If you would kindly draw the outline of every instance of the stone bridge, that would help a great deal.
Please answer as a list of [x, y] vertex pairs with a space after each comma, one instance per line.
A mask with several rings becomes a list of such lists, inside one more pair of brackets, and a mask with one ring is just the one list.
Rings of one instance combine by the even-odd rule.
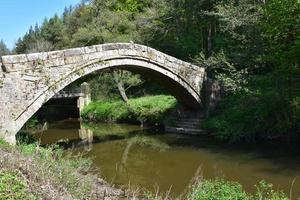
[[37, 110], [53, 96], [65, 87], [81, 77], [106, 68], [116, 68], [129, 70], [140, 73], [148, 77], [166, 87], [170, 92], [187, 106], [201, 106], [201, 96], [200, 94], [205, 74], [204, 68], [196, 66], [170, 56], [146, 46], [130, 43], [112, 43], [85, 47], [68, 49], [57, 51], [28, 54], [5, 56], [1, 57], [0, 82], [0, 137], [11, 143], [15, 143], [15, 135]]

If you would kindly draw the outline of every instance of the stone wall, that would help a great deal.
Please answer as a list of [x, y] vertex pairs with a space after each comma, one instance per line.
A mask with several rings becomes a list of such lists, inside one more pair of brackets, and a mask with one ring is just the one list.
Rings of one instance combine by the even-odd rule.
[[0, 81], [0, 136], [13, 143], [15, 139], [15, 135], [29, 118], [46, 102], [56, 93], [74, 81], [86, 75], [99, 70], [112, 67], [121, 67], [126, 69], [134, 66], [143, 70], [147, 70], [154, 71], [173, 81], [175, 90], [183, 88], [186, 93], [193, 98], [196, 102], [201, 103], [201, 92], [204, 75], [204, 68], [196, 66], [167, 55], [149, 47], [141, 45], [128, 43], [114, 43], [106, 44], [48, 52], [7, 56], [3, 56], [1, 60]]

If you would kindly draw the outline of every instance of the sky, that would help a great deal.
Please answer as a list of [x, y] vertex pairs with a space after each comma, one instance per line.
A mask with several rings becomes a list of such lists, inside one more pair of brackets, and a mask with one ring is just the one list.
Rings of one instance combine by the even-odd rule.
[[29, 29], [32, 24], [33, 27], [36, 23], [41, 24], [46, 17], [49, 18], [56, 14], [60, 15], [63, 13], [65, 6], [75, 5], [81, 1], [79, 0], [0, 0], [0, 40], [2, 39], [8, 47], [8, 48], [12, 49], [19, 37], [22, 37]]

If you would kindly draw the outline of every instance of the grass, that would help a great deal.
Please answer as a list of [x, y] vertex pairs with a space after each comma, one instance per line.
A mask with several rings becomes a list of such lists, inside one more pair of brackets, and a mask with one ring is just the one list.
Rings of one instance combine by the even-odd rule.
[[122, 101], [108, 102], [101, 102], [99, 101], [90, 103], [89, 105], [84, 108], [81, 115], [83, 119], [93, 121], [111, 121], [124, 122], [143, 123], [158, 124], [162, 123], [168, 112], [176, 107], [177, 103], [176, 99], [172, 96], [162, 95], [155, 96], [149, 96], [132, 99], [129, 100], [128, 105]]
[[231, 181], [227, 181], [222, 179], [216, 179], [214, 180], [202, 180], [195, 184], [190, 191], [187, 196], [187, 200], [287, 200], [289, 199], [283, 192], [279, 191], [275, 191], [272, 184], [269, 184], [262, 180], [256, 187], [256, 194], [250, 194], [244, 191], [242, 187], [239, 183]]
[[117, 199], [125, 193], [118, 189], [113, 188], [101, 179], [90, 173], [92, 169], [91, 164], [91, 160], [85, 159], [80, 156], [75, 156], [69, 153], [66, 153], [61, 149], [56, 146], [46, 148], [40, 147], [34, 144], [19, 144], [15, 146], [12, 146], [0, 140], [0, 199], [74, 199], [98, 199], [101, 197], [105, 196], [110, 199]]
[[32, 200], [37, 199], [35, 195], [29, 194], [28, 196], [29, 188], [28, 190], [28, 185], [25, 179], [20, 172], [8, 170], [9, 169], [1, 169], [0, 172], [0, 199], [6, 200], [19, 199], [28, 200]]

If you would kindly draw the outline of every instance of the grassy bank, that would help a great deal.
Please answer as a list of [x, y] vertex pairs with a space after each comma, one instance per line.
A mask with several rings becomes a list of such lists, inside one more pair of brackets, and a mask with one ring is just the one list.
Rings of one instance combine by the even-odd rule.
[[170, 110], [176, 107], [177, 103], [176, 99], [174, 97], [165, 95], [159, 95], [155, 96], [149, 96], [132, 99], [129, 100], [128, 105], [122, 101], [106, 102], [93, 102], [83, 109], [82, 114], [81, 113], [83, 119], [91, 121], [112, 121], [121, 122], [144, 123], [148, 123], [153, 124], [157, 123], [159, 124], [163, 121], [167, 114]]
[[89, 173], [92, 169], [90, 160], [81, 158], [80, 156], [72, 156], [71, 154], [67, 154], [57, 147], [53, 147], [45, 148], [37, 146], [34, 144], [22, 144], [14, 146], [11, 146], [0, 140], [0, 199], [20, 199], [24, 200], [43, 199], [97, 199], [105, 197], [108, 199], [118, 199], [125, 194], [123, 191], [112, 187], [101, 179]]

